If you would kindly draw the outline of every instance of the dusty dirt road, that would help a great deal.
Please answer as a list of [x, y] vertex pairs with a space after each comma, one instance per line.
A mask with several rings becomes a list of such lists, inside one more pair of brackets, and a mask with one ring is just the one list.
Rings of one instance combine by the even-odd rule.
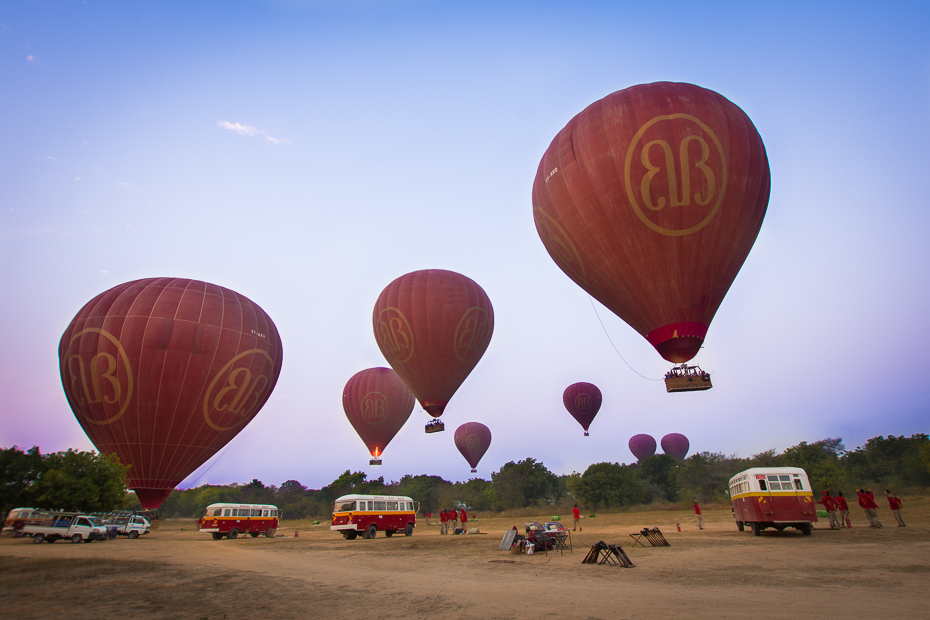
[[[102, 619], [113, 618], [227, 619], [264, 618], [574, 618], [795, 618], [803, 615], [824, 618], [927, 618], [930, 614], [930, 498], [904, 498], [908, 528], [897, 528], [887, 509], [880, 510], [885, 529], [869, 529], [858, 506], [852, 510], [854, 528], [837, 531], [818, 529], [809, 537], [792, 530], [767, 532], [759, 537], [737, 531], [728, 509], [705, 510], [705, 530], [698, 531], [689, 512], [651, 512], [607, 514], [583, 521], [583, 531], [573, 534], [574, 553], [525, 556], [497, 550], [504, 530], [527, 521], [549, 518], [481, 518], [474, 524], [489, 535], [441, 536], [422, 520], [413, 536], [350, 541], [308, 522], [284, 522], [279, 530], [285, 537], [215, 541], [197, 532], [193, 521], [167, 521], [148, 537], [76, 545], [68, 542], [36, 545], [27, 539], [0, 538], [0, 587], [3, 617], [24, 620], [36, 618]], [[631, 568], [580, 564], [589, 547], [599, 540], [622, 544], [636, 566]], [[660, 548], [633, 547], [629, 532], [658, 525], [673, 546]], [[676, 532], [675, 519], [681, 520], [683, 532]]]

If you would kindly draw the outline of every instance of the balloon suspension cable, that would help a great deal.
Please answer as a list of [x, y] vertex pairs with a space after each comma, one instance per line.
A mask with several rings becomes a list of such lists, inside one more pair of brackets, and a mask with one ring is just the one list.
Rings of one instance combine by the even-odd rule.
[[591, 302], [592, 308], [608, 340], [617, 354], [621, 359], [630, 369], [633, 372], [642, 378], [651, 381], [663, 381], [665, 378], [657, 379], [649, 378], [635, 370], [625, 359], [614, 344], [607, 331], [599, 315], [593, 302], [593, 297], [589, 296], [589, 301]]
[[178, 488], [178, 490], [187, 490], [195, 487], [196, 483], [214, 467], [221, 459], [229, 449], [233, 443], [230, 442], [224, 449], [213, 461], [192, 483], [188, 485], [183, 489]]

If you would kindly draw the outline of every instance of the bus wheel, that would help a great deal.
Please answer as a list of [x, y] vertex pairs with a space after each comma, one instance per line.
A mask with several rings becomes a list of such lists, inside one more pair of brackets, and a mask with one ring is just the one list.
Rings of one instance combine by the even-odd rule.
[[751, 524], [751, 528], [753, 536], [759, 536], [761, 532], [761, 528], [759, 523], [757, 522], [752, 522]]
[[411, 536], [413, 532], [413, 524], [409, 522], [406, 526], [405, 531], [405, 536]]
[[269, 528], [266, 532], [265, 534], [267, 538], [274, 538], [276, 532], [275, 528]]
[[348, 540], [354, 540], [356, 539], [358, 535], [357, 531], [344, 531], [343, 534], [344, 538]]
[[377, 527], [375, 524], [371, 524], [366, 532], [365, 538], [372, 539], [376, 538], [377, 532]]
[[32, 538], [32, 542], [36, 544], [38, 544], [42, 543], [45, 539], [44, 535], [40, 534], [35, 534]]
[[744, 530], [744, 522], [740, 521], [738, 521], [736, 522], [738, 530], [738, 531], [743, 532]]
[[384, 532], [385, 537], [391, 537], [394, 535], [395, 531], [393, 530], [388, 530]]
[[72, 543], [79, 543], [83, 540], [80, 534], [73, 534], [70, 539]]
[[234, 539], [238, 538], [238, 533], [239, 535], [238, 529], [234, 528], [227, 535], [229, 539]]
[[803, 535], [808, 535], [808, 536], [812, 534], [812, 527], [811, 523], [808, 522], [801, 525], [799, 528]]
[[213, 540], [220, 540], [223, 538], [223, 534], [221, 533], [216, 532], [212, 533]]
[[249, 534], [252, 538], [256, 538], [259, 536], [259, 532], [249, 532]]
[[131, 531], [128, 536], [131, 539], [136, 539], [140, 536], [139, 535], [138, 531]]

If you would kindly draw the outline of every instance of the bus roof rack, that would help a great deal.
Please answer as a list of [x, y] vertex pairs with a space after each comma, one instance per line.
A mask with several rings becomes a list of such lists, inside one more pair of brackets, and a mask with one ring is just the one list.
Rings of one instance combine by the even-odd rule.
[[672, 368], [665, 376], [665, 382], [668, 393], [677, 392], [702, 391], [707, 390], [713, 387], [710, 374], [702, 370], [697, 366], [688, 366], [686, 363]]

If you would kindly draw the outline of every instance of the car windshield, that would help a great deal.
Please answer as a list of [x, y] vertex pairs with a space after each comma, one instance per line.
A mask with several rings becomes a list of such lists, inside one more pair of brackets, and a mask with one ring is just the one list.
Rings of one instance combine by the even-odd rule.
[[87, 517], [87, 519], [93, 527], [101, 527], [102, 523], [95, 517]]

